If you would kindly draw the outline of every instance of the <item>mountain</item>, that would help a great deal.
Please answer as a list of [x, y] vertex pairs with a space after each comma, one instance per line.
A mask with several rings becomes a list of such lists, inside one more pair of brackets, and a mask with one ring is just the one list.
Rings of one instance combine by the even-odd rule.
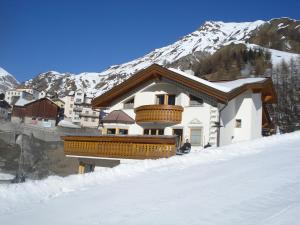
[[[162, 48], [156, 49], [142, 57], [136, 59], [127, 63], [112, 66], [102, 72], [96, 73], [83, 73], [79, 74], [61, 73], [51, 71], [40, 74], [36, 77], [24, 83], [25, 86], [45, 89], [50, 92], [58, 92], [59, 95], [64, 95], [77, 88], [82, 88], [89, 94], [93, 96], [98, 95], [110, 89], [114, 86], [138, 71], [154, 63], [169, 67], [174, 67], [183, 70], [195, 70], [200, 61], [214, 54], [220, 49], [233, 43], [245, 45], [247, 48], [268, 50], [271, 54], [271, 60], [273, 64], [277, 64], [283, 59], [288, 60], [293, 57], [298, 57], [300, 52], [300, 21], [287, 18], [281, 18], [268, 21], [259, 20], [252, 22], [228, 23], [217, 21], [210, 21], [206, 22], [197, 30], [183, 37], [174, 43]], [[206, 75], [201, 73], [199, 76]]]
[[18, 85], [19, 85], [19, 83], [15, 78], [15, 77], [2, 68], [0, 66], [0, 93], [5, 93], [5, 91], [9, 89], [14, 88]]

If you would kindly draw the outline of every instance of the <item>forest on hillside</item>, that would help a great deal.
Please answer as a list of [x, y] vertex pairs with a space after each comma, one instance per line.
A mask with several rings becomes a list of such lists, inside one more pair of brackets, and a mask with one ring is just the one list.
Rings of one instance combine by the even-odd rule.
[[271, 62], [271, 54], [267, 51], [260, 49], [249, 49], [243, 44], [232, 44], [222, 48], [214, 54], [205, 58], [199, 62], [195, 70], [195, 75], [211, 81], [229, 80], [252, 76], [261, 77], [272, 77], [278, 98], [278, 104], [267, 107], [274, 123], [282, 133], [291, 132], [300, 129], [300, 57], [291, 60], [287, 62], [283, 61], [278, 65], [273, 66]]

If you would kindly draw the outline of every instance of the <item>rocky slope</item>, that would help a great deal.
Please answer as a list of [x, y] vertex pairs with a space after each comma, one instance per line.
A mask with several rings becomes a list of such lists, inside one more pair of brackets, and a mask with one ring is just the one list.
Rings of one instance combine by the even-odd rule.
[[16, 87], [19, 83], [15, 78], [15, 77], [2, 68], [0, 66], [0, 93], [4, 93], [7, 90]]
[[108, 90], [128, 77], [138, 71], [154, 63], [169, 67], [174, 67], [183, 70], [194, 69], [198, 63], [202, 58], [213, 54], [219, 49], [232, 43], [239, 44], [244, 44], [248, 48], [262, 48], [267, 49], [271, 52], [272, 61], [275, 65], [283, 59], [288, 60], [293, 57], [297, 57], [300, 52], [300, 21], [284, 18], [267, 21], [258, 20], [253, 22], [229, 23], [210, 21], [206, 22], [198, 29], [190, 34], [186, 35], [176, 42], [165, 47], [157, 49], [142, 57], [136, 59], [127, 63], [112, 66], [102, 72], [96, 73], [82, 73], [77, 75], [68, 73], [60, 73], [53, 71], [40, 74], [36, 77], [26, 82], [24, 86], [46, 89], [50, 92], [57, 92], [62, 96], [77, 88], [83, 89], [92, 96], [98, 95]]

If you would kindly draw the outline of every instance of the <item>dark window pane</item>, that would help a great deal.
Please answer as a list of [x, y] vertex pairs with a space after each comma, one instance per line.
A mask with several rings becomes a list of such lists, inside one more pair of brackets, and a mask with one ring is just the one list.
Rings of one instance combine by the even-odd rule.
[[149, 135], [149, 129], [144, 129], [144, 135]]
[[190, 106], [196, 106], [204, 104], [203, 103], [203, 99], [197, 97], [192, 95], [190, 95]]
[[107, 129], [107, 134], [116, 134], [116, 129]]
[[164, 135], [164, 129], [158, 129], [158, 135]]
[[156, 98], [157, 96], [156, 103], [157, 104], [163, 105], [164, 103], [164, 95], [157, 95]]
[[176, 99], [175, 95], [169, 95], [168, 98], [168, 105], [175, 105], [175, 99]]
[[151, 135], [156, 135], [156, 129], [151, 129]]
[[128, 130], [126, 129], [119, 129], [119, 134], [123, 135], [127, 135], [128, 134]]

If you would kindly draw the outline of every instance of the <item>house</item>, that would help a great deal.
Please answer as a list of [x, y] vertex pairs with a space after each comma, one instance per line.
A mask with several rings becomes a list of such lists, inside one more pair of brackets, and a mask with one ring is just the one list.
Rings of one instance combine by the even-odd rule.
[[11, 106], [7, 103], [9, 102], [5, 101], [5, 96], [2, 92], [0, 95], [0, 119], [8, 120], [10, 119], [11, 111]]
[[[110, 138], [109, 142], [99, 138], [82, 137], [75, 141], [76, 137], [64, 137], [66, 154], [72, 156], [120, 158], [153, 158], [168, 157], [175, 154], [175, 148], [188, 139], [192, 146], [203, 146], [207, 144], [214, 146], [221, 146], [236, 142], [255, 139], [261, 137], [262, 128], [270, 126], [271, 121], [264, 105], [275, 103], [277, 98], [271, 78], [249, 78], [219, 82], [211, 82], [175, 69], [168, 69], [155, 64], [137, 73], [128, 79], [92, 101], [92, 106], [108, 113], [100, 122], [103, 134]], [[106, 152], [99, 146], [105, 143], [114, 147], [107, 147], [110, 152]], [[87, 146], [85, 150], [79, 147], [75, 150], [72, 146], [84, 146], [88, 141], [91, 149]], [[173, 137], [177, 137], [175, 142]], [[96, 142], [92, 146], [91, 142]]]
[[13, 108], [11, 121], [15, 123], [23, 122], [28, 125], [34, 126], [36, 127], [51, 128], [55, 127], [59, 121], [60, 116], [61, 118], [60, 111], [60, 107], [50, 100], [51, 99], [46, 98], [42, 98], [28, 103], [22, 106], [15, 105]]
[[71, 91], [68, 95], [63, 98], [64, 103], [65, 102], [64, 106], [65, 120], [67, 120], [67, 119], [71, 122], [82, 127], [97, 128], [99, 124], [99, 113], [101, 112], [92, 109], [92, 107], [91, 102], [92, 98], [87, 96], [84, 92], [85, 91], [79, 89], [79, 90], [75, 91]]
[[39, 96], [40, 92], [38, 90], [31, 88], [16, 88], [18, 89], [13, 89], [6, 91], [5, 96], [5, 100], [11, 105], [15, 105], [13, 104], [19, 100], [17, 99], [25, 99], [25, 101], [34, 100], [36, 100], [40, 98]]

